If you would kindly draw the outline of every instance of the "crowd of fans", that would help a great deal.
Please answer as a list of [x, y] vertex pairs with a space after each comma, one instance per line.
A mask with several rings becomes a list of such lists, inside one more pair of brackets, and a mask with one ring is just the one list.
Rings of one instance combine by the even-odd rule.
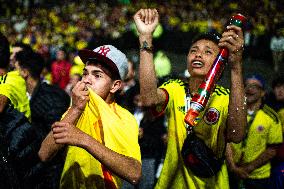
[[126, 33], [135, 31], [135, 27], [133, 24], [132, 16], [138, 8], [145, 7], [158, 7], [163, 31], [179, 31], [184, 33], [191, 32], [204, 32], [213, 29], [221, 32], [229, 17], [235, 13], [240, 12], [247, 16], [249, 21], [247, 28], [254, 35], [259, 36], [271, 33], [277, 29], [283, 22], [282, 4], [278, 1], [259, 1], [252, 3], [249, 1], [228, 1], [224, 2], [219, 0], [215, 1], [195, 1], [191, 0], [185, 1], [155, 1], [151, 2], [145, 1], [110, 1], [106, 2], [102, 1], [63, 1], [59, 2], [51, 1], [15, 1], [15, 4], [5, 1], [0, 3], [2, 8], [0, 11], [1, 21], [1, 26], [0, 31], [4, 32], [9, 38], [12, 44], [20, 40], [33, 46], [33, 48], [43, 53], [49, 53], [53, 58], [57, 49], [63, 47], [69, 51], [82, 49], [89, 46], [93, 47], [107, 39], [114, 40], [121, 38]]

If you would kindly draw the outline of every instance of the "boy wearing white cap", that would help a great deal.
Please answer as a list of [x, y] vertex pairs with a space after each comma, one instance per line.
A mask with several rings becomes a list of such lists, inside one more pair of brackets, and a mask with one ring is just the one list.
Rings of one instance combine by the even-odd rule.
[[141, 160], [140, 149], [138, 143], [138, 126], [134, 116], [117, 104], [114, 100], [114, 94], [120, 89], [122, 81], [126, 76], [128, 68], [127, 58], [123, 53], [113, 46], [109, 45], [105, 45], [92, 50], [83, 50], [79, 51], [79, 56], [86, 65], [84, 69], [82, 80], [76, 85], [72, 91], [72, 104], [62, 120], [53, 124], [52, 130], [43, 142], [39, 154], [42, 161], [46, 161], [52, 158], [63, 146], [68, 145], [66, 159], [63, 172], [61, 178], [60, 188], [120, 188], [122, 178], [135, 185], [141, 177]]

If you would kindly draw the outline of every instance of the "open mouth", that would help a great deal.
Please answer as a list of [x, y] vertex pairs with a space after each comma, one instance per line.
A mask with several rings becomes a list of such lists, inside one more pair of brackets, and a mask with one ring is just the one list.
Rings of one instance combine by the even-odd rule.
[[196, 61], [193, 61], [191, 65], [192, 65], [193, 68], [199, 68], [203, 67], [203, 63], [200, 61], [194, 60]]

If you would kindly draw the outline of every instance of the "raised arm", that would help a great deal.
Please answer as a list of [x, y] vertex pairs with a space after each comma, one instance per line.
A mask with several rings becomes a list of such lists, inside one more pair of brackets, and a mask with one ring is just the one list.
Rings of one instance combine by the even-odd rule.
[[242, 59], [244, 41], [242, 29], [238, 27], [232, 25], [227, 27], [227, 30], [223, 34], [218, 46], [227, 48], [229, 51], [229, 57], [228, 61], [230, 66], [231, 72], [231, 80], [230, 95], [228, 111], [227, 128], [227, 133], [226, 137], [228, 142], [232, 142], [239, 143], [243, 138], [245, 133], [245, 129], [247, 122], [246, 116], [247, 114], [246, 98], [245, 96], [244, 89]]
[[140, 57], [139, 76], [140, 90], [142, 101], [145, 106], [153, 106], [158, 105], [164, 103], [166, 98], [165, 93], [161, 89], [157, 89], [157, 81], [154, 64], [153, 59], [153, 52], [151, 49], [153, 46], [152, 41], [153, 37], [153, 33], [159, 22], [159, 17], [158, 13], [156, 9], [140, 9], [134, 16], [134, 20], [139, 33], [139, 37], [140, 47], [145, 47], [140, 50]]
[[[89, 96], [89, 92], [85, 90], [85, 84], [82, 82], [78, 82], [72, 91], [72, 105], [68, 110], [66, 114], [62, 120], [60, 122], [70, 123], [71, 124], [75, 124], [78, 119], [82, 113], [85, 107], [87, 102], [89, 99], [88, 94]], [[42, 161], [47, 161], [53, 158], [60, 149], [64, 147], [64, 144], [57, 144], [54, 139], [53, 133], [51, 130], [44, 140], [41, 145], [41, 147], [38, 153], [39, 156]], [[53, 128], [56, 123], [54, 123], [52, 127]]]

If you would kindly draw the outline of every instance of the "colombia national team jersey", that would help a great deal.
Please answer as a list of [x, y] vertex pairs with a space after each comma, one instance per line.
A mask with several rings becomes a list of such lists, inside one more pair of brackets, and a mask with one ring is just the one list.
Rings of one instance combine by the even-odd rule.
[[27, 97], [25, 80], [20, 76], [18, 71], [11, 71], [6, 74], [2, 76], [0, 76], [0, 94], [1, 94], [5, 96], [10, 100], [14, 107], [16, 109], [21, 112], [25, 114], [26, 117], [30, 119], [31, 114], [30, 110], [29, 101]]
[[[234, 162], [242, 164], [243, 163], [248, 163], [254, 160], [262, 153], [266, 150], [267, 146], [272, 145], [280, 144], [282, 141], [282, 127], [281, 122], [276, 112], [266, 105], [265, 105], [259, 110], [258, 110], [252, 123], [247, 129], [247, 136], [242, 142], [237, 144], [231, 143], [234, 153]], [[259, 179], [268, 178], [270, 175], [271, 164], [269, 162], [264, 165], [256, 169], [250, 173], [249, 178], [254, 179]], [[253, 118], [248, 115], [247, 117], [248, 121]]]
[[[167, 104], [164, 109], [157, 107], [157, 111], [165, 113], [168, 119], [168, 142], [167, 151], [162, 171], [159, 179], [156, 188], [160, 189], [173, 188], [186, 189], [205, 188], [203, 189], [217, 188], [224, 189], [229, 188], [227, 170], [225, 164], [223, 165], [221, 170], [217, 176], [209, 178], [201, 178], [194, 176], [190, 170], [184, 165], [181, 151], [183, 143], [187, 136], [184, 119], [186, 114], [185, 109], [185, 88], [187, 84], [178, 79], [176, 80], [170, 80], [162, 85], [160, 88], [166, 91], [168, 98]], [[225, 141], [224, 134], [228, 112], [229, 96], [229, 90], [219, 86], [216, 86], [204, 111], [199, 116], [200, 121], [197, 126], [193, 127], [197, 136], [204, 140], [207, 146], [211, 148], [218, 157], [224, 157], [225, 145]]]

